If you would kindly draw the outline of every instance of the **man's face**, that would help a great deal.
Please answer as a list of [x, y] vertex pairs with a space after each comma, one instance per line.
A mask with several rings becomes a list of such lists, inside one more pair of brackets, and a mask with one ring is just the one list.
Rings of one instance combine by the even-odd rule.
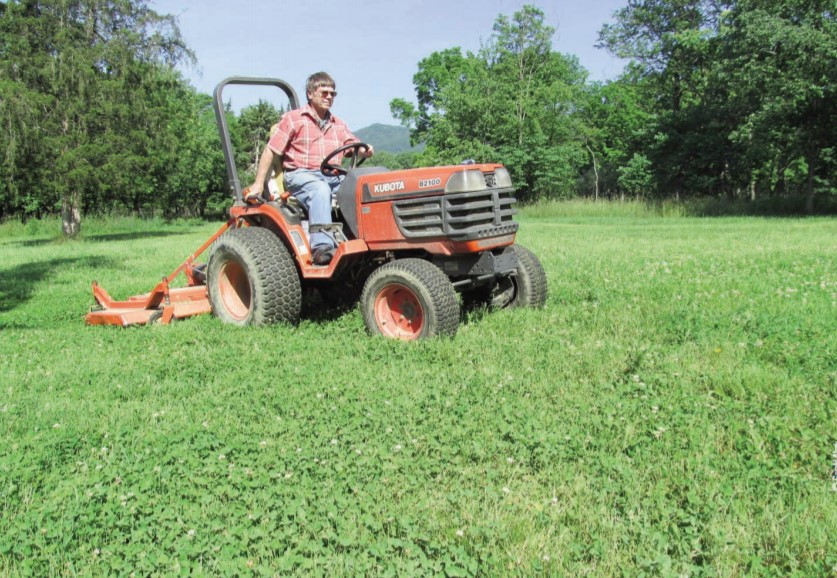
[[333, 86], [322, 86], [307, 94], [307, 95], [314, 108], [320, 113], [327, 112], [331, 107], [337, 94]]

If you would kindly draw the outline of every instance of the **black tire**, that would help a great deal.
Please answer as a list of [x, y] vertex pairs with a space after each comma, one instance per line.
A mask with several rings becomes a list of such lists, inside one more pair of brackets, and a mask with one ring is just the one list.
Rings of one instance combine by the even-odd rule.
[[547, 279], [543, 268], [539, 260], [531, 251], [520, 245], [514, 245], [514, 249], [518, 259], [517, 275], [511, 278], [514, 288], [514, 296], [506, 306], [510, 308], [525, 307], [539, 308], [544, 306], [548, 293]]
[[366, 281], [360, 299], [361, 312], [368, 331], [371, 335], [382, 335], [393, 338], [412, 340], [438, 336], [454, 336], [459, 326], [460, 311], [456, 293], [449, 279], [438, 267], [422, 259], [408, 258], [390, 262], [375, 270]]
[[490, 284], [466, 291], [462, 293], [463, 304], [466, 311], [471, 311], [482, 308], [498, 309], [503, 308], [528, 307], [542, 307], [545, 303], [547, 296], [547, 282], [544, 270], [538, 259], [531, 251], [519, 245], [515, 245], [514, 249], [518, 259], [518, 265], [516, 275], [502, 278]]
[[229, 230], [214, 245], [208, 262], [207, 273], [207, 290], [213, 313], [224, 322], [241, 326], [270, 324], [280, 322], [295, 324], [299, 322], [301, 307], [301, 286], [297, 271], [290, 253], [277, 236], [267, 229], [256, 227]]

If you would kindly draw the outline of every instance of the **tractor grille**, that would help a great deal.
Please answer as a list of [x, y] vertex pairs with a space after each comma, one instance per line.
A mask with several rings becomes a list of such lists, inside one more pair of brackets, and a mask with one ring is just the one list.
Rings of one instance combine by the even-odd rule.
[[445, 236], [455, 241], [465, 241], [492, 237], [517, 232], [518, 225], [512, 220], [517, 211], [512, 207], [516, 201], [513, 195], [513, 189], [494, 189], [426, 198], [397, 201], [393, 204], [393, 211], [400, 230], [406, 238], [419, 238]]

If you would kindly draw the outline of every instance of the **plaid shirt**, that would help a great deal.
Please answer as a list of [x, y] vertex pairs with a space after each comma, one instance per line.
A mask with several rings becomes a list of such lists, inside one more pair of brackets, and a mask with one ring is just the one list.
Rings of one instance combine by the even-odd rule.
[[[283, 156], [283, 165], [286, 170], [302, 169], [319, 169], [322, 160], [332, 151], [343, 145], [359, 141], [344, 122], [336, 116], [329, 114], [324, 128], [320, 128], [319, 121], [313, 108], [309, 104], [283, 114], [276, 130], [267, 144], [275, 153]], [[342, 154], [331, 160], [335, 164], [341, 164]]]

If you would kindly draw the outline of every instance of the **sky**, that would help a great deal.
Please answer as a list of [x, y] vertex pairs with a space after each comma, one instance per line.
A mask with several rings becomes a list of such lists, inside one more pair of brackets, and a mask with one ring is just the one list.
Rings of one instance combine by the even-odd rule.
[[[196, 53], [197, 67], [180, 67], [184, 75], [198, 91], [211, 94], [216, 84], [229, 76], [277, 77], [291, 84], [304, 103], [304, 83], [311, 73], [324, 70], [336, 80], [338, 95], [332, 110], [355, 130], [377, 123], [398, 124], [389, 112], [389, 103], [394, 97], [416, 102], [412, 78], [417, 71], [419, 61], [436, 51], [454, 47], [475, 53], [490, 36], [498, 14], [510, 17], [526, 3], [539, 7], [545, 14], [545, 23], [557, 29], [552, 41], [554, 51], [575, 55], [594, 81], [613, 79], [622, 71], [623, 63], [595, 45], [599, 29], [628, 0], [293, 0], [150, 0], [149, 5], [159, 13], [175, 15], [186, 44]], [[277, 89], [245, 89], [230, 85], [223, 95], [238, 109], [264, 98], [283, 106]]]

